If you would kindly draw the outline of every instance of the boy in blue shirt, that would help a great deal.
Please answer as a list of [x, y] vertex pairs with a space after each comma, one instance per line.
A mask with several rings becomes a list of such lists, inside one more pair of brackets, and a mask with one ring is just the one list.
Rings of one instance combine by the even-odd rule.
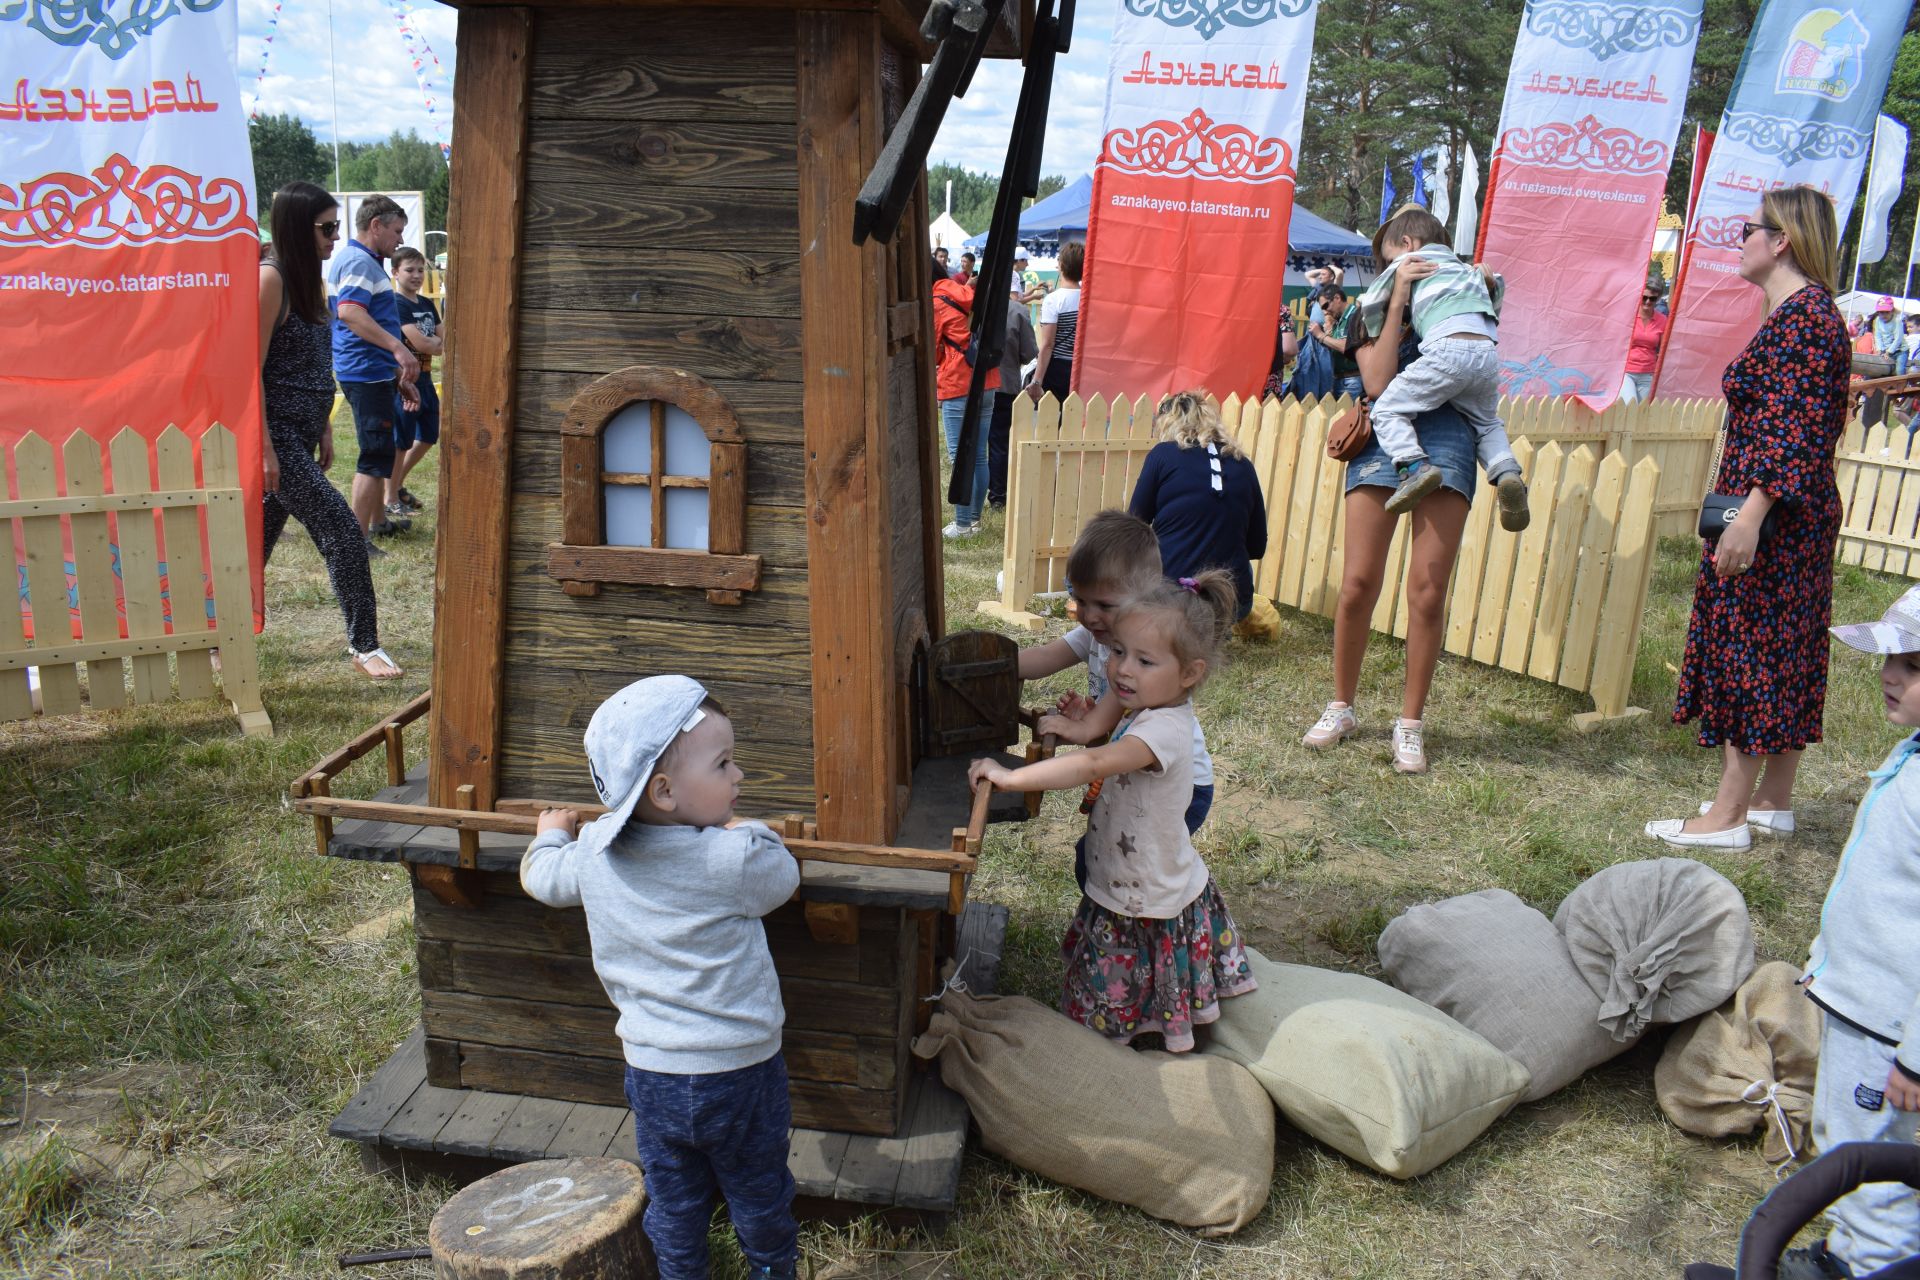
[[[1821, 913], [1821, 924], [1802, 983], [1825, 1014], [1814, 1101], [1813, 1138], [1822, 1152], [1846, 1142], [1914, 1142], [1920, 1119], [1920, 766], [1912, 763], [1920, 747], [1919, 733], [1901, 741], [1871, 778]], [[1920, 1196], [1903, 1183], [1872, 1183], [1835, 1202], [1827, 1212], [1833, 1228], [1824, 1243], [1799, 1253], [1829, 1277], [1862, 1276], [1920, 1253]], [[1883, 655], [1881, 686], [1885, 712], [1893, 725], [1920, 729], [1920, 587], [1913, 587], [1878, 622], [1833, 627], [1834, 636], [1857, 650]]]
[[422, 510], [422, 504], [405, 486], [406, 477], [437, 442], [440, 428], [440, 406], [432, 376], [433, 359], [444, 352], [444, 334], [441, 317], [433, 300], [421, 294], [426, 278], [426, 258], [420, 250], [404, 245], [392, 254], [393, 279], [403, 340], [418, 359], [421, 371], [417, 380], [418, 404], [410, 410], [396, 398], [394, 428], [396, 455], [392, 472], [385, 484], [385, 509], [388, 519], [407, 528], [410, 514]]
[[575, 835], [573, 810], [546, 810], [520, 867], [526, 893], [551, 907], [584, 907], [595, 970], [616, 1009], [626, 1063], [625, 1084], [649, 1198], [644, 1223], [663, 1280], [708, 1276], [708, 1230], [715, 1190], [725, 1197], [737, 1236], [755, 1277], [793, 1277], [797, 1266], [797, 1228], [791, 1208], [796, 1186], [787, 1166], [791, 1112], [781, 1043], [784, 1009], [761, 918], [792, 898], [801, 880], [796, 861], [768, 826], [733, 815], [742, 773], [734, 762], [732, 723], [700, 684], [682, 675], [637, 680], [598, 707], [585, 733], [585, 744], [595, 789], [610, 811]]

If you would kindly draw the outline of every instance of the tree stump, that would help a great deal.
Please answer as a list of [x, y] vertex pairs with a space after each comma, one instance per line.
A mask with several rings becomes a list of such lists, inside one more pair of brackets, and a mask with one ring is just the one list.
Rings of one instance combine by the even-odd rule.
[[646, 1199], [641, 1170], [626, 1160], [585, 1157], [524, 1163], [486, 1177], [456, 1194], [434, 1216], [429, 1233], [436, 1275], [441, 1280], [647, 1280], [656, 1275], [652, 1254], [640, 1222]]

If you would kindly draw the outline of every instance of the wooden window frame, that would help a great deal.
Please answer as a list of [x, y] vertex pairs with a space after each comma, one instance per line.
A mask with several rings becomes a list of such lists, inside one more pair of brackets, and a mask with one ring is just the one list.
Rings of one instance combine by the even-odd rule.
[[[705, 588], [710, 603], [739, 605], [742, 591], [758, 590], [762, 564], [760, 555], [744, 553], [746, 445], [737, 414], [706, 380], [684, 371], [652, 366], [631, 366], [614, 371], [583, 388], [571, 401], [562, 425], [562, 542], [548, 544], [547, 569], [569, 595], [596, 596], [604, 584]], [[617, 414], [638, 402], [654, 403], [648, 473], [608, 473], [602, 465], [604, 431]], [[606, 483], [647, 485], [653, 492], [652, 546], [611, 546], [606, 544], [604, 487]], [[674, 487], [704, 487], [708, 494], [708, 550], [665, 548], [665, 490]], [[709, 477], [668, 476], [665, 469], [665, 406], [682, 408], [710, 441]]]

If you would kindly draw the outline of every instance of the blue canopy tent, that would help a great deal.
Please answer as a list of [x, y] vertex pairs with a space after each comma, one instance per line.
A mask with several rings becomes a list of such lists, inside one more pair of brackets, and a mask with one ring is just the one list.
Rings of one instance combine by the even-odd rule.
[[[1046, 239], [1055, 240], [1065, 233], [1085, 234], [1092, 194], [1091, 175], [1084, 175], [1063, 189], [1037, 201], [1020, 215], [1017, 226], [1017, 234], [1022, 241]], [[965, 240], [966, 247], [976, 249], [984, 245], [987, 237], [984, 232]]]

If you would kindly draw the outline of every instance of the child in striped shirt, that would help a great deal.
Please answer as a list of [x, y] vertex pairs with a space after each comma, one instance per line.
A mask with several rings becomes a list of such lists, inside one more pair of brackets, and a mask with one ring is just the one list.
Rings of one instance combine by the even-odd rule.
[[1477, 435], [1477, 458], [1497, 492], [1502, 526], [1515, 532], [1528, 526], [1527, 488], [1498, 414], [1497, 318], [1503, 286], [1498, 279], [1463, 261], [1446, 246], [1446, 228], [1425, 207], [1407, 206], [1395, 213], [1377, 232], [1372, 245], [1382, 271], [1359, 300], [1360, 320], [1369, 339], [1378, 337], [1384, 327], [1398, 270], [1411, 259], [1434, 264], [1434, 271], [1416, 278], [1410, 290], [1412, 327], [1421, 344], [1420, 357], [1404, 366], [1370, 408], [1373, 433], [1394, 462], [1401, 481], [1384, 506], [1393, 515], [1409, 511], [1442, 483], [1442, 474], [1422, 449], [1413, 421], [1415, 415], [1449, 404], [1468, 420]]

